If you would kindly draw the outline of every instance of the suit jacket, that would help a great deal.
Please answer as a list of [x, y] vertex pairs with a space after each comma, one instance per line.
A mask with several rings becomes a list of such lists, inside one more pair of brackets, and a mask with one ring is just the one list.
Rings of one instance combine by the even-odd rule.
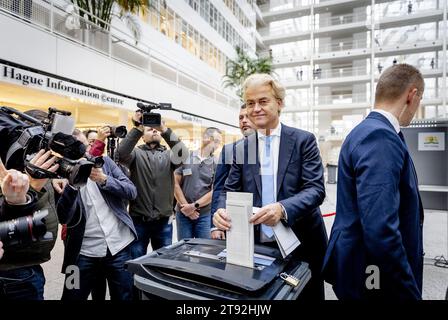
[[[108, 177], [105, 186], [98, 186], [105, 201], [117, 217], [120, 220], [129, 227], [137, 240], [137, 233], [131, 218], [127, 211], [128, 200], [134, 200], [137, 196], [137, 191], [135, 186], [114, 162], [108, 157], [104, 157], [105, 162], [103, 166], [103, 171]], [[67, 235], [65, 245], [64, 259], [62, 269], [64, 274], [67, 266], [76, 264], [83, 241], [86, 223], [86, 212], [79, 190], [66, 186], [62, 195], [58, 202], [57, 207], [58, 212], [68, 212], [73, 217], [67, 226]]]
[[[373, 112], [348, 135], [342, 147], [339, 159], [336, 215], [324, 264], [324, 272], [325, 280], [333, 285], [334, 290], [339, 299], [421, 299], [423, 262], [422, 228], [423, 222], [423, 210], [418, 189], [417, 178], [411, 157], [405, 144], [400, 138], [390, 122], [381, 114]], [[366, 281], [371, 272], [366, 273], [366, 269], [370, 264], [379, 267], [380, 290], [366, 290]]]
[[[291, 254], [298, 259], [309, 262], [314, 277], [319, 274], [327, 246], [327, 235], [319, 207], [325, 197], [323, 170], [319, 152], [314, 135], [308, 132], [282, 125], [279, 153], [279, 160], [277, 176], [277, 200], [287, 209], [288, 223], [299, 239], [302, 244]], [[253, 196], [253, 205], [262, 208], [262, 186], [260, 172], [260, 164], [258, 154], [258, 134], [253, 134], [246, 139], [236, 143], [232, 166], [217, 208], [225, 208], [225, 192], [230, 191], [252, 192]], [[255, 241], [258, 242], [260, 237], [260, 228], [258, 224], [255, 229]]]
[[213, 190], [211, 208], [211, 226], [214, 227], [213, 220], [213, 214], [217, 211], [221, 192], [223, 192], [224, 186], [230, 171], [233, 159], [233, 153], [235, 146], [240, 140], [233, 143], [228, 144], [224, 145], [221, 152], [215, 172], [214, 180], [213, 185]]

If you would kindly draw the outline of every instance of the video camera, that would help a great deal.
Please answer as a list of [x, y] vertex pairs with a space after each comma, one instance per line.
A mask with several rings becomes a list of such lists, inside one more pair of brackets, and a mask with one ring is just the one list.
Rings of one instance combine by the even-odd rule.
[[[21, 171], [26, 170], [32, 177], [37, 179], [52, 178], [64, 178], [69, 180], [70, 185], [77, 187], [85, 185], [95, 163], [80, 158], [84, 157], [86, 151], [86, 147], [72, 135], [74, 127], [74, 119], [70, 117], [71, 113], [59, 110], [53, 108], [49, 108], [48, 117], [42, 122], [30, 116], [9, 107], [0, 107], [0, 141], [4, 142], [10, 148], [1, 148], [0, 155], [8, 169], [15, 169]], [[40, 149], [51, 150], [58, 155], [58, 161], [59, 167], [56, 173], [51, 172], [37, 167], [29, 162]]]
[[154, 103], [144, 104], [138, 101], [137, 106], [142, 113], [142, 119], [141, 123], [134, 123], [137, 125], [141, 125], [151, 127], [160, 127], [161, 125], [161, 115], [157, 113], [152, 113], [152, 110], [156, 109], [165, 110], [171, 110], [173, 106], [169, 103]]
[[36, 212], [32, 215], [21, 217], [7, 221], [0, 222], [0, 240], [5, 247], [20, 245], [24, 245], [25, 246], [38, 241], [49, 241], [53, 240], [53, 236], [51, 232], [47, 232], [45, 221], [45, 218], [48, 214], [48, 210], [42, 210]]

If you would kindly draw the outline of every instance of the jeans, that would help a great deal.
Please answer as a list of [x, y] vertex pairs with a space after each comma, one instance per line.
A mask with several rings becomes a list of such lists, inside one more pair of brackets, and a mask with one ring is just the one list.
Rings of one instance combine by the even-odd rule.
[[90, 257], [79, 254], [77, 265], [79, 269], [79, 288], [69, 289], [65, 284], [62, 299], [71, 301], [78, 300], [87, 300], [89, 295], [94, 287], [98, 285], [98, 279], [106, 279], [108, 283], [111, 300], [132, 300], [133, 289], [133, 277], [131, 273], [125, 269], [125, 262], [131, 259], [129, 245], [114, 256], [113, 257], [108, 249], [106, 257]]
[[169, 217], [165, 217], [158, 220], [147, 221], [143, 221], [140, 217], [133, 217], [133, 222], [138, 235], [138, 239], [134, 241], [131, 245], [131, 252], [132, 260], [142, 256], [146, 254], [149, 243], [151, 243], [152, 249], [155, 250], [172, 244], [172, 224], [168, 222], [170, 221]]
[[202, 238], [206, 239], [210, 238], [210, 234], [211, 222], [210, 213], [201, 214], [197, 220], [192, 220], [184, 215], [183, 213], [177, 211], [176, 216], [177, 229], [178, 241], [187, 238]]
[[42, 267], [39, 265], [34, 265], [36, 266], [25, 267], [7, 271], [0, 271], [0, 300], [44, 300], [44, 291], [45, 279]]

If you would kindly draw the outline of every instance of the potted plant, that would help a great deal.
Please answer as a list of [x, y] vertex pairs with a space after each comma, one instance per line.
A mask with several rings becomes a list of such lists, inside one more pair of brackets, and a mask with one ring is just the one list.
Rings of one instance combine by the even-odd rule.
[[231, 60], [227, 61], [226, 66], [226, 73], [223, 77], [223, 86], [226, 88], [233, 88], [236, 90], [236, 94], [242, 99], [242, 93], [241, 89], [244, 81], [247, 77], [255, 73], [262, 73], [273, 74], [272, 57], [260, 58], [251, 58], [241, 47], [236, 47], [237, 56], [235, 60]]
[[71, 0], [78, 14], [83, 19], [80, 23], [80, 27], [83, 31], [83, 40], [88, 43], [97, 47], [104, 48], [108, 48], [110, 26], [113, 18], [117, 18], [123, 21], [131, 31], [137, 44], [141, 36], [141, 30], [138, 16], [140, 13], [144, 14], [149, 10], [150, 0]]

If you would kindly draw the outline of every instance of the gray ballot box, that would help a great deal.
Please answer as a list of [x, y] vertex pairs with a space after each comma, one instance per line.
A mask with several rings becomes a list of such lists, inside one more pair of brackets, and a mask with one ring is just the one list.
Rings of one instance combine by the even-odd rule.
[[278, 249], [260, 245], [255, 245], [255, 261], [254, 268], [250, 268], [226, 263], [225, 252], [226, 242], [222, 240], [194, 239], [185, 239], [170, 246], [165, 247], [144, 256], [127, 262], [125, 267], [134, 274], [134, 284], [138, 291], [140, 300], [162, 299], [177, 300], [205, 300], [212, 299], [235, 300], [296, 300], [311, 277], [311, 272], [307, 263], [295, 260], [289, 256], [283, 259]]

